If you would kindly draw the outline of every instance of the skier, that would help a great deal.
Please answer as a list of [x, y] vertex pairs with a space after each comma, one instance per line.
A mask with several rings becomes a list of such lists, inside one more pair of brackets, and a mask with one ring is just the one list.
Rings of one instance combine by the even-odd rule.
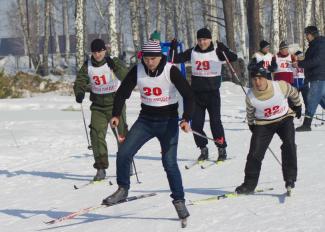
[[167, 57], [162, 54], [160, 44], [153, 41], [149, 41], [143, 45], [142, 50], [143, 54], [142, 61], [131, 69], [125, 78], [117, 92], [114, 100], [113, 117], [110, 124], [114, 127], [120, 124], [122, 109], [126, 99], [128, 99], [137, 84], [141, 97], [141, 110], [138, 118], [131, 128], [124, 142], [119, 148], [117, 156], [117, 178], [118, 190], [103, 200], [103, 204], [111, 205], [124, 200], [128, 195], [128, 191], [130, 187], [129, 168], [132, 158], [137, 152], [146, 142], [155, 137], [159, 140], [162, 151], [162, 161], [167, 177], [172, 194], [173, 202], [180, 219], [186, 219], [189, 215], [185, 205], [181, 174], [178, 167], [177, 160], [178, 130], [178, 114], [177, 89], [185, 100], [184, 112], [179, 126], [186, 132], [190, 131], [189, 120], [190, 120], [193, 106], [193, 95], [190, 87], [177, 68], [171, 64], [167, 62]]
[[304, 68], [306, 82], [307, 80], [309, 84], [309, 88], [307, 96], [307, 105], [305, 117], [302, 126], [296, 128], [296, 131], [300, 132], [303, 131], [311, 131], [311, 124], [316, 110], [319, 103], [324, 110], [325, 108], [325, 38], [319, 35], [318, 27], [314, 26], [307, 26], [304, 31], [306, 38], [309, 43], [309, 46], [305, 54], [305, 58], [298, 59], [298, 62], [293, 64], [294, 67], [298, 68]]
[[296, 57], [295, 59], [294, 55], [289, 54], [289, 47], [286, 41], [281, 41], [280, 45], [279, 46], [279, 52], [274, 56], [277, 64], [277, 68], [274, 72], [274, 80], [282, 80], [288, 82], [289, 84], [293, 84], [294, 83], [293, 76], [293, 70], [292, 63], [296, 61]]
[[[307, 82], [305, 79], [304, 70], [305, 69], [297, 67], [299, 68], [292, 68], [294, 69], [293, 74], [294, 83], [293, 85], [296, 89], [297, 87], [298, 92], [301, 92], [305, 106], [306, 109], [307, 107], [307, 97], [309, 86], [308, 80]], [[302, 51], [298, 50], [295, 54], [295, 59], [296, 61], [299, 59], [303, 59], [304, 56]]]
[[256, 69], [256, 67], [261, 67], [268, 70], [268, 79], [271, 80], [272, 78], [272, 72], [274, 72], [275, 71], [277, 67], [277, 62], [276, 64], [275, 57], [269, 52], [270, 48], [270, 43], [264, 40], [261, 40], [259, 46], [260, 46], [260, 50], [254, 54], [247, 67], [249, 71]]
[[[263, 158], [268, 147], [274, 135], [278, 134], [283, 143], [281, 146], [282, 154], [282, 170], [286, 188], [294, 188], [297, 174], [297, 161], [295, 139], [295, 131], [293, 121], [294, 116], [301, 118], [301, 104], [297, 90], [289, 84], [283, 81], [275, 81], [267, 80], [268, 76], [266, 69], [261, 68], [251, 72], [252, 83], [253, 87], [248, 92], [246, 98], [246, 107], [248, 126], [252, 133], [249, 152], [247, 158], [244, 183], [237, 187], [235, 191], [239, 194], [246, 194], [254, 192], [257, 185]], [[292, 109], [289, 108], [287, 98], [291, 99], [294, 105]]]
[[[117, 58], [111, 58], [106, 56], [106, 47], [104, 41], [100, 39], [94, 39], [91, 44], [91, 58], [86, 60], [77, 75], [74, 85], [74, 91], [77, 103], [82, 103], [89, 84], [90, 84], [90, 99], [92, 103], [90, 107], [91, 113], [90, 134], [95, 163], [93, 166], [98, 171], [92, 180], [99, 181], [105, 179], [106, 175], [106, 170], [109, 166], [108, 157], [107, 145], [105, 140], [109, 121], [111, 117], [115, 93], [120, 85], [120, 81], [125, 77], [127, 70]], [[127, 132], [125, 109], [124, 105], [122, 115], [118, 129], [118, 136], [113, 132], [118, 142], [118, 144], [123, 141]]]
[[[221, 104], [220, 93], [219, 89], [221, 85], [221, 73], [222, 65], [225, 60], [223, 53], [224, 52], [231, 62], [237, 60], [237, 55], [233, 52], [221, 42], [217, 41], [217, 48], [214, 47], [210, 30], [206, 28], [202, 28], [197, 31], [197, 45], [193, 48], [188, 49], [182, 53], [177, 54], [177, 41], [175, 38], [171, 43], [171, 50], [170, 55], [174, 57], [173, 63], [183, 63], [187, 61], [191, 61], [192, 70], [191, 81], [191, 86], [195, 96], [195, 108], [192, 120], [191, 126], [193, 130], [201, 134], [206, 135], [203, 130], [206, 110], [208, 111], [210, 120], [210, 126], [215, 143], [218, 148], [218, 161], [226, 160], [227, 156], [226, 149], [227, 145], [226, 141], [220, 113]], [[196, 144], [200, 149], [200, 156], [198, 157], [198, 161], [202, 161], [207, 160], [209, 155], [207, 146], [208, 140], [199, 136], [194, 133], [194, 139]]]

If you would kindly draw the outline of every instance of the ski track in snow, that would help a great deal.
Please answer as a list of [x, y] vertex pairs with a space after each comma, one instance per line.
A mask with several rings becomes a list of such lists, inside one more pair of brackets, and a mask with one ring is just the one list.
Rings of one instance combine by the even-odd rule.
[[[23, 231], [107, 231], [114, 232], [173, 231], [274, 232], [306, 232], [325, 231], [324, 167], [325, 163], [325, 126], [313, 127], [313, 132], [297, 133], [296, 138], [298, 149], [298, 180], [291, 198], [285, 197], [285, 190], [280, 166], [268, 151], [263, 162], [259, 183], [260, 188], [274, 187], [274, 190], [253, 195], [227, 199], [188, 207], [191, 215], [188, 220], [188, 228], [181, 229], [175, 210], [171, 202], [168, 182], [161, 163], [159, 143], [155, 138], [142, 147], [135, 158], [141, 184], [137, 184], [135, 177], [131, 177], [131, 187], [129, 196], [156, 191], [157, 196], [98, 210], [58, 224], [46, 225], [43, 222], [83, 208], [100, 204], [103, 199], [117, 189], [115, 177], [109, 178], [115, 185], [109, 186], [108, 182], [89, 186], [78, 190], [73, 189], [74, 184], [80, 185], [87, 182], [94, 174], [92, 152], [87, 149], [87, 143], [79, 104], [74, 103], [74, 96], [58, 96], [54, 92], [23, 99], [0, 99], [0, 179], [1, 183], [0, 200], [0, 232]], [[228, 156], [234, 158], [221, 165], [202, 170], [199, 165], [186, 171], [184, 166], [197, 158], [199, 151], [196, 147], [192, 135], [181, 132], [178, 151], [179, 166], [181, 170], [187, 199], [198, 199], [230, 192], [243, 182], [246, 157], [248, 152], [251, 133], [244, 122], [245, 114], [245, 101], [241, 88], [231, 83], [223, 83], [221, 90], [222, 100], [222, 118], [228, 143]], [[139, 93], [135, 92], [127, 102], [127, 119], [130, 127], [136, 119], [140, 108]], [[110, 164], [108, 172], [110, 176], [115, 176], [116, 143], [110, 130], [107, 134]], [[275, 135], [270, 147], [280, 160], [280, 139]], [[86, 122], [90, 121], [89, 100], [82, 103], [86, 114]], [[209, 150], [211, 157], [216, 156], [217, 148], [209, 142]], [[212, 135], [207, 121], [205, 126], [208, 135]], [[295, 119], [296, 126], [301, 124], [301, 120]], [[69, 107], [75, 111], [63, 111]]]

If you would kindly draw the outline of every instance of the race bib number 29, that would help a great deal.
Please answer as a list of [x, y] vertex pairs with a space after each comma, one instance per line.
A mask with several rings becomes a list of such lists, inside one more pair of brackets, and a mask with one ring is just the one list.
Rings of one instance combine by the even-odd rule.
[[209, 61], [196, 61], [196, 69], [199, 70], [209, 70], [210, 68], [210, 66]]

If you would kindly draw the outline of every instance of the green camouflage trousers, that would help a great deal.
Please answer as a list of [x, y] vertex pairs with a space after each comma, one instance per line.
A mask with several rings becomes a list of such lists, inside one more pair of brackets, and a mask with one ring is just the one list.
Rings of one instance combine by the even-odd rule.
[[[91, 111], [91, 116], [90, 133], [91, 143], [93, 151], [94, 157], [95, 162], [93, 166], [96, 169], [107, 169], [109, 165], [108, 158], [108, 153], [106, 140], [106, 136], [109, 123], [112, 116], [112, 107], [107, 107], [103, 108], [98, 106], [93, 105], [90, 107]], [[124, 105], [117, 130], [120, 138], [125, 138], [128, 128], [126, 121], [126, 108]], [[117, 136], [114, 129], [112, 129], [114, 135], [118, 144], [119, 144]]]

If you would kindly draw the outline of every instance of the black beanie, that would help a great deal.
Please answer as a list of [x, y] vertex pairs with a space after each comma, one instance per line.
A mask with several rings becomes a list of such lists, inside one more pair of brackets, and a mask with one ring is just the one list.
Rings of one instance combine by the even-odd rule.
[[202, 28], [198, 30], [197, 33], [197, 39], [203, 38], [212, 39], [212, 36], [210, 30], [206, 28]]
[[286, 41], [281, 41], [280, 45], [279, 46], [280, 51], [282, 49], [288, 48], [289, 46]]
[[262, 50], [262, 49], [267, 47], [270, 46], [270, 43], [266, 42], [268, 41], [262, 40], [259, 45], [260, 45], [260, 49]]
[[91, 46], [91, 52], [99, 52], [105, 50], [106, 50], [105, 42], [101, 39], [96, 39], [92, 41]]

